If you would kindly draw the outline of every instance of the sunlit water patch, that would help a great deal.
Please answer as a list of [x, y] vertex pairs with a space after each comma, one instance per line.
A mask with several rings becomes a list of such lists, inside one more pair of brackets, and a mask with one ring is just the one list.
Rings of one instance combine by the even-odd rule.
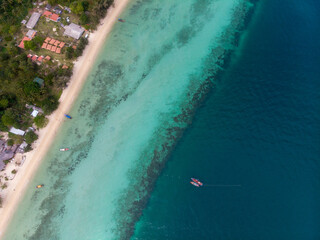
[[[133, 232], [134, 225], [141, 213], [153, 184], [164, 164], [168, 154], [189, 122], [195, 107], [213, 84], [226, 59], [237, 44], [237, 35], [243, 26], [245, 18], [252, 5], [248, 0], [174, 1], [168, 0], [154, 1], [132, 1], [122, 17], [126, 19], [126, 23], [118, 23], [110, 35], [71, 113], [74, 118], [64, 124], [54, 145], [43, 163], [13, 221], [5, 239], [124, 239], [129, 239]], [[36, 191], [32, 186], [41, 181], [47, 187], [42, 191]], [[70, 147], [70, 151], [62, 153], [56, 150], [63, 146]]]

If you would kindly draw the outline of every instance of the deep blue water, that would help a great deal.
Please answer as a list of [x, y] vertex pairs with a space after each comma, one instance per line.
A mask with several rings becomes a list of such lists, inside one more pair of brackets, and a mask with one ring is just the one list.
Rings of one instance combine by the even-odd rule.
[[[154, 190], [140, 220], [136, 225], [136, 230], [132, 239], [233, 239], [239, 240], [262, 239], [320, 239], [320, 66], [320, 0], [261, 0], [253, 16], [238, 50], [233, 59], [205, 101], [196, 113], [192, 125], [187, 130], [171, 155], [163, 172], [155, 184]], [[207, 185], [200, 189], [191, 186], [188, 179], [193, 176], [198, 177]], [[242, 186], [227, 187], [209, 186], [216, 184], [234, 184]]]

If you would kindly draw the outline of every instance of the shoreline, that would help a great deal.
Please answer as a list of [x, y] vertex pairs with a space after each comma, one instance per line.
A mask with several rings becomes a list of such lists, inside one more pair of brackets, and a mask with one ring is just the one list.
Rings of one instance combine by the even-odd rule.
[[26, 156], [26, 160], [19, 170], [14, 179], [10, 181], [8, 188], [6, 190], [7, 194], [3, 200], [2, 208], [0, 208], [0, 238], [3, 237], [18, 206], [28, 187], [30, 182], [36, 173], [42, 161], [53, 142], [56, 136], [57, 132], [61, 125], [66, 120], [63, 113], [68, 113], [79, 94], [92, 68], [93, 64], [97, 58], [105, 42], [107, 36], [112, 29], [118, 18], [129, 2], [129, 0], [115, 0], [114, 5], [110, 8], [108, 10], [105, 18], [100, 21], [101, 23], [98, 27], [89, 37], [89, 43], [85, 49], [82, 56], [77, 59], [73, 69], [73, 73], [68, 86], [63, 92], [59, 100], [60, 103], [58, 109], [53, 112], [49, 117], [49, 122], [47, 126], [39, 131], [39, 138], [36, 142], [32, 151], [24, 154]]

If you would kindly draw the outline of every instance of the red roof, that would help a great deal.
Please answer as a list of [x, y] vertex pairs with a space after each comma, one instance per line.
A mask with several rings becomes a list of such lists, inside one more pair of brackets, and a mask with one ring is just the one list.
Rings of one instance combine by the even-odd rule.
[[58, 46], [60, 43], [60, 41], [56, 40], [54, 44], [56, 46]]
[[30, 58], [32, 57], [32, 54], [28, 54], [27, 57]]
[[19, 47], [24, 49], [24, 41], [30, 41], [31, 39], [27, 37], [24, 37], [18, 46]]
[[42, 56], [40, 56], [37, 60], [37, 61], [42, 62], [42, 61], [44, 57]]
[[52, 14], [50, 18], [50, 20], [57, 22], [59, 17], [60, 16], [56, 14]]
[[53, 13], [49, 11], [45, 11], [42, 15], [46, 17], [50, 17], [52, 14]]
[[49, 50], [51, 50], [52, 45], [48, 44], [46, 49]]
[[60, 54], [61, 52], [61, 48], [57, 47], [56, 52], [56, 53]]
[[46, 44], [47, 43], [52, 39], [49, 37], [47, 37], [45, 40]]
[[63, 69], [68, 69], [68, 66], [67, 65], [63, 65], [62, 68]]
[[51, 39], [51, 41], [49, 42], [52, 46], [54, 44], [56, 40], [55, 39]]
[[35, 55], [31, 58], [32, 61], [36, 61], [38, 57], [39, 56]]
[[63, 42], [61, 42], [59, 46], [62, 48], [64, 47], [65, 43]]
[[74, 45], [73, 44], [72, 48], [75, 49], [78, 47]]
[[52, 58], [50, 56], [46, 56], [45, 59], [46, 60], [50, 60]]
[[47, 45], [47, 43], [43, 43], [41, 48], [42, 48], [46, 49]]
[[52, 46], [51, 51], [55, 52], [57, 47], [56, 46]]

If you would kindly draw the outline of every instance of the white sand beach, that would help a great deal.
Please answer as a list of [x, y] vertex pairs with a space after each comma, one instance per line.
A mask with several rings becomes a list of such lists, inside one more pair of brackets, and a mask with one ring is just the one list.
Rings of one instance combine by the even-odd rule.
[[3, 206], [0, 210], [0, 239], [4, 233], [14, 213], [26, 190], [31, 179], [33, 178], [43, 159], [54, 140], [58, 129], [65, 120], [64, 114], [68, 112], [80, 92], [85, 81], [91, 69], [94, 62], [101, 50], [107, 36], [117, 19], [130, 0], [115, 0], [114, 7], [110, 8], [105, 18], [101, 22], [101, 24], [95, 32], [90, 35], [89, 39], [89, 43], [81, 57], [77, 61], [74, 66], [73, 75], [69, 83], [69, 85], [63, 92], [60, 99], [60, 103], [59, 107], [53, 114], [49, 116], [49, 123], [45, 128], [40, 130], [38, 139], [34, 146], [34, 150], [26, 154], [26, 159], [23, 165], [19, 169], [14, 179], [8, 183], [8, 187], [5, 191], [5, 195], [3, 201]]

